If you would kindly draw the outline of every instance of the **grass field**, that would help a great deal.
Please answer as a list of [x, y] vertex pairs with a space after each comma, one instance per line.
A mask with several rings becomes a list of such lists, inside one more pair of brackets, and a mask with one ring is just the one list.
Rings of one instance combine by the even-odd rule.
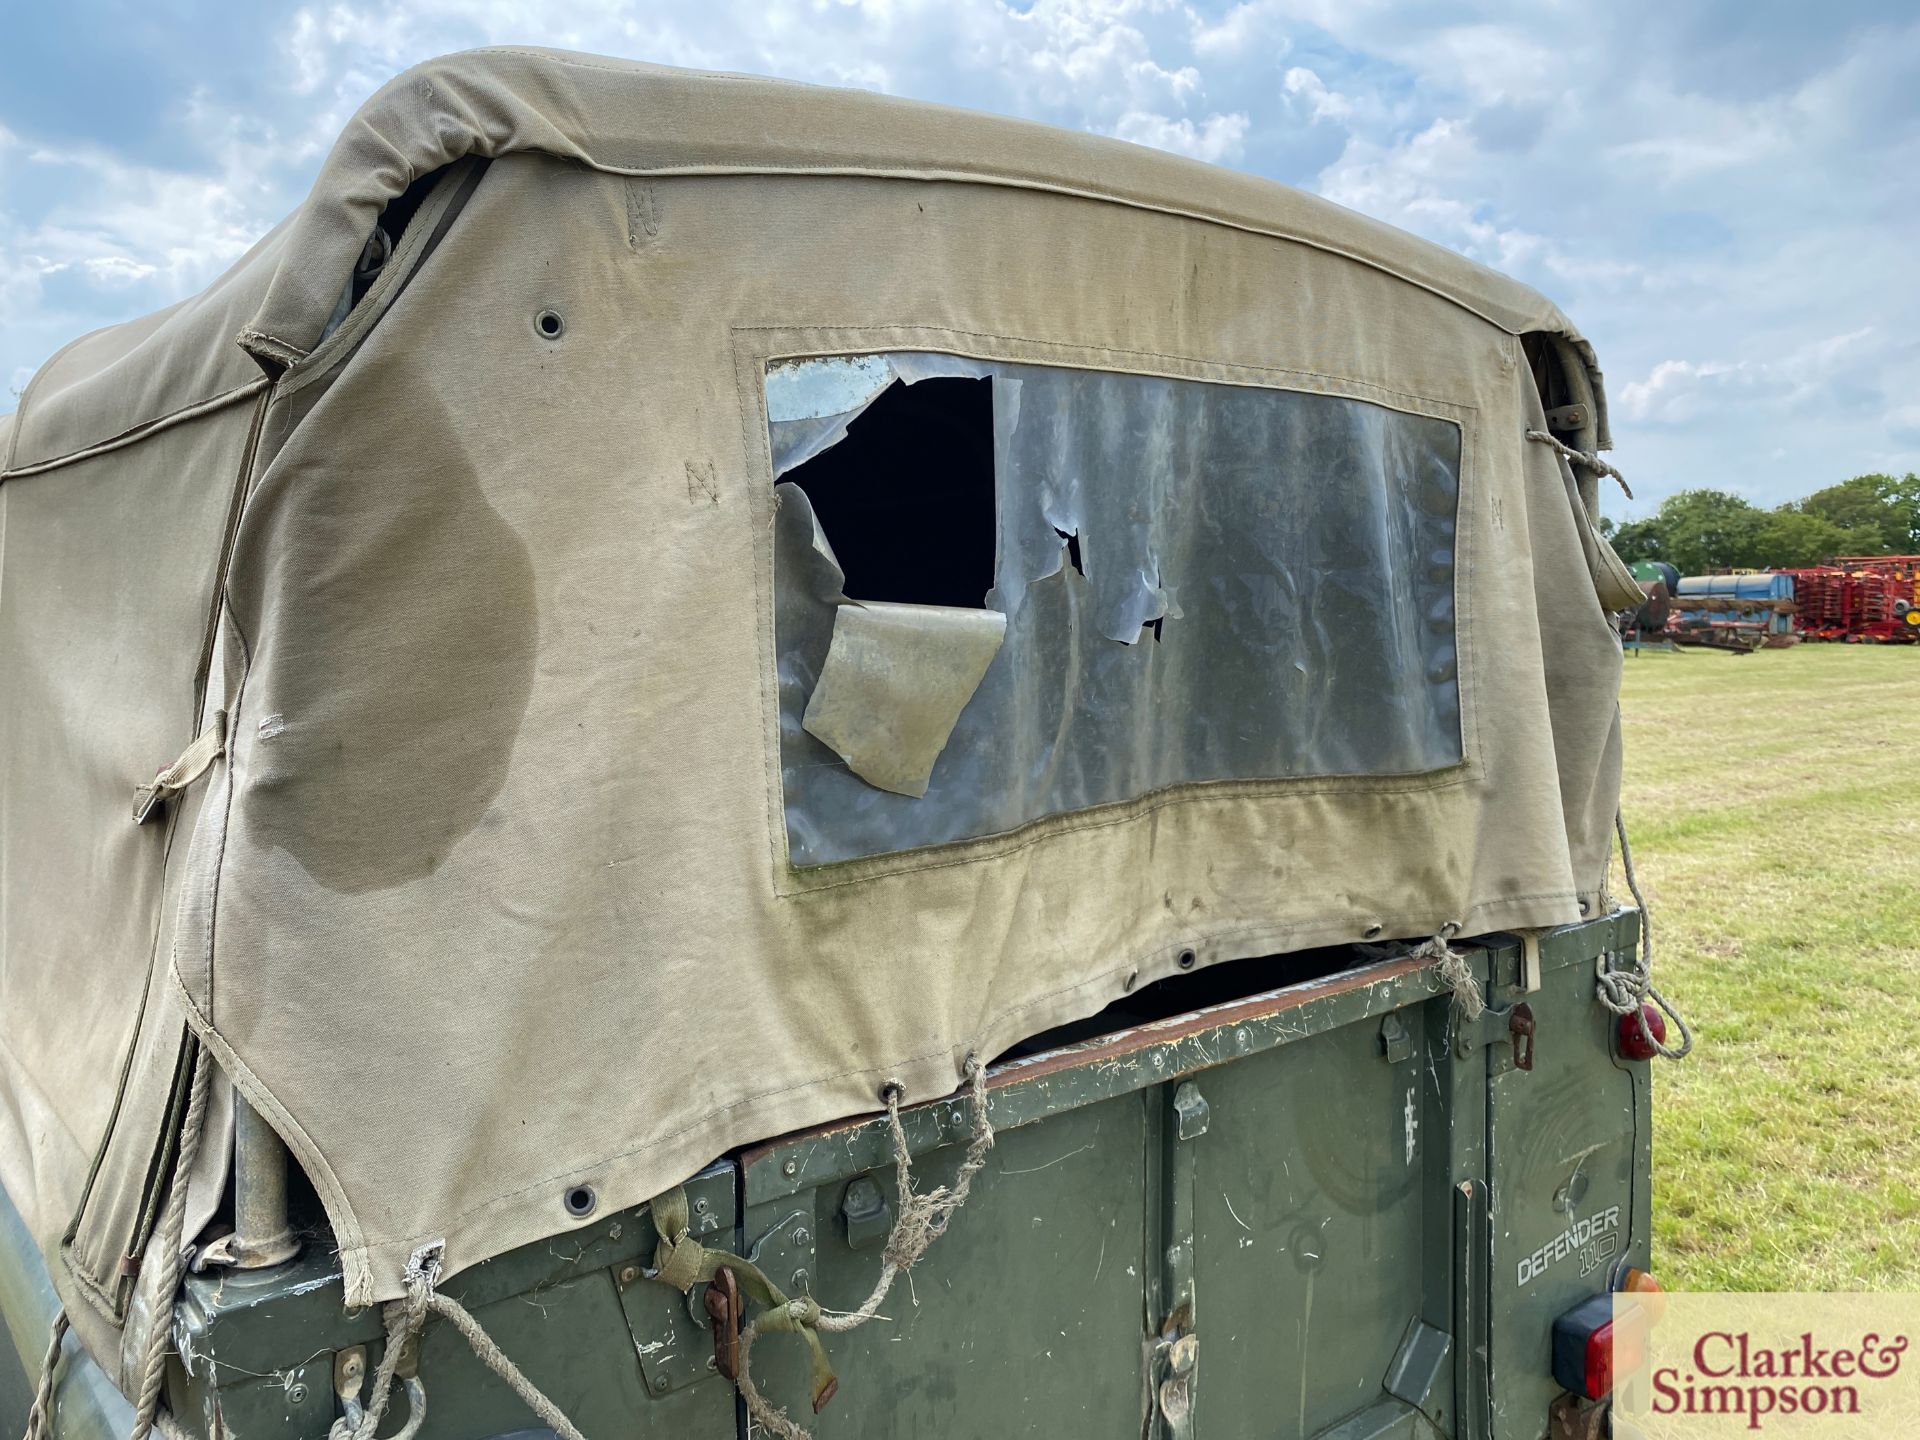
[[1625, 815], [1654, 926], [1656, 981], [1699, 1033], [1695, 1054], [1680, 1066], [1658, 1061], [1655, 1098], [1655, 1271], [1670, 1288], [1751, 1290], [1920, 1289], [1920, 647], [1803, 646], [1741, 657], [1705, 651], [1628, 656], [1623, 696], [1626, 743]]

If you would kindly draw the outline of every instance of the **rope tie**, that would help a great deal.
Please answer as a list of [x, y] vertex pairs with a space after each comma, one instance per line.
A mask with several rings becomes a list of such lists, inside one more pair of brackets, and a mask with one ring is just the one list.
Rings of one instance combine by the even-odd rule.
[[70, 1325], [63, 1307], [57, 1312], [50, 1328], [50, 1338], [41, 1369], [35, 1395], [31, 1405], [25, 1431], [25, 1440], [52, 1440], [56, 1371], [61, 1355], [64, 1339]]
[[[385, 1346], [368, 1401], [355, 1424], [346, 1419], [334, 1422], [329, 1440], [371, 1440], [390, 1403], [394, 1381], [431, 1313], [444, 1319], [461, 1335], [477, 1358], [501, 1379], [560, 1440], [586, 1440], [581, 1431], [511, 1360], [463, 1305], [437, 1291], [444, 1246], [437, 1242], [413, 1252], [403, 1276], [404, 1298], [386, 1303], [383, 1313], [387, 1326]], [[425, 1388], [409, 1375], [403, 1380], [410, 1407], [408, 1422], [393, 1440], [410, 1440], [425, 1422]]]
[[[731, 1262], [771, 1306], [740, 1332], [738, 1386], [755, 1421], [782, 1440], [808, 1440], [808, 1434], [762, 1394], [750, 1379], [749, 1356], [752, 1340], [762, 1333], [797, 1332], [813, 1348], [816, 1412], [837, 1388], [818, 1333], [845, 1333], [874, 1318], [896, 1278], [918, 1262], [965, 1202], [995, 1138], [988, 1116], [985, 1067], [971, 1054], [966, 1063], [972, 1094], [972, 1129], [965, 1157], [952, 1185], [914, 1191], [911, 1154], [900, 1115], [902, 1088], [894, 1082], [883, 1089], [898, 1176], [899, 1213], [883, 1252], [882, 1270], [873, 1291], [855, 1312], [826, 1312], [811, 1296], [783, 1297], [751, 1264], [715, 1251], [697, 1257], [683, 1221], [675, 1230], [671, 1201], [655, 1219], [662, 1238], [661, 1266], [652, 1277], [696, 1284], [703, 1271]], [[586, 1440], [561, 1409], [525, 1376], [463, 1305], [437, 1291], [444, 1246], [437, 1242], [413, 1252], [403, 1276], [404, 1296], [385, 1305], [386, 1343], [366, 1406], [334, 1422], [328, 1440], [372, 1440], [387, 1410], [400, 1370], [409, 1401], [409, 1419], [394, 1440], [412, 1440], [425, 1421], [425, 1393], [406, 1363], [429, 1316], [439, 1315], [461, 1335], [477, 1358], [502, 1380], [560, 1440]], [[204, 1128], [211, 1073], [210, 1051], [199, 1046], [168, 1201], [153, 1243], [160, 1245], [160, 1295], [172, 1296], [180, 1285], [187, 1180]], [[171, 1326], [157, 1318], [147, 1344], [132, 1440], [146, 1440], [158, 1428], [164, 1440], [179, 1438], [179, 1427], [159, 1404]], [[68, 1324], [64, 1311], [56, 1317], [24, 1440], [52, 1440], [53, 1377]]]
[[1465, 954], [1453, 949], [1444, 936], [1436, 935], [1408, 952], [1410, 958], [1438, 960], [1437, 974], [1452, 993], [1453, 1003], [1465, 1021], [1477, 1020], [1484, 1012], [1486, 1007], [1480, 982]]
[[[1670, 1061], [1684, 1060], [1693, 1047], [1694, 1035], [1680, 1013], [1651, 983], [1653, 952], [1650, 915], [1638, 882], [1622, 812], [1616, 809], [1615, 824], [1626, 882], [1641, 915], [1641, 940], [1636, 967], [1621, 971], [1608, 967], [1598, 978], [1596, 993], [1600, 1003], [1617, 1016], [1636, 1016], [1641, 1034], [1648, 1046]], [[1649, 1000], [1673, 1022], [1680, 1034], [1679, 1044], [1671, 1046], [1653, 1035], [1644, 1005]]]
[[1633, 499], [1633, 494], [1625, 478], [1619, 470], [1593, 452], [1582, 451], [1567, 445], [1546, 431], [1528, 430], [1524, 434], [1529, 441], [1546, 444], [1570, 463], [1576, 463], [1597, 473], [1609, 476], [1617, 482], [1628, 499]]
[[212, 1071], [211, 1051], [195, 1040], [196, 1056], [166, 1206], [149, 1243], [149, 1253], [157, 1246], [158, 1278], [153, 1292], [157, 1298], [148, 1333], [131, 1440], [147, 1440], [156, 1427], [172, 1329], [171, 1322], [174, 1299], [180, 1287], [183, 1264], [185, 1218], [190, 1174], [197, 1156], [204, 1128]]
[[[899, 1212], [883, 1251], [882, 1267], [875, 1286], [864, 1302], [852, 1312], [826, 1312], [807, 1296], [757, 1318], [740, 1332], [738, 1387], [755, 1422], [780, 1440], [809, 1440], [809, 1434], [763, 1395], [751, 1379], [749, 1358], [752, 1341], [760, 1333], [807, 1323], [825, 1333], [846, 1333], [874, 1318], [896, 1279], [918, 1262], [964, 1204], [995, 1140], [988, 1113], [985, 1066], [971, 1053], [965, 1063], [971, 1084], [972, 1128], [965, 1156], [951, 1187], [939, 1186], [917, 1193], [912, 1184], [912, 1159], [900, 1113], [902, 1087], [895, 1081], [883, 1086], [898, 1182]], [[811, 1308], [811, 1322], [791, 1313], [802, 1306]], [[816, 1392], [815, 1411], [826, 1402]]]
[[427, 1296], [428, 1308], [448, 1322], [465, 1340], [476, 1357], [506, 1384], [562, 1440], [584, 1440], [582, 1433], [556, 1404], [539, 1390], [487, 1334], [472, 1314], [455, 1300], [435, 1292]]

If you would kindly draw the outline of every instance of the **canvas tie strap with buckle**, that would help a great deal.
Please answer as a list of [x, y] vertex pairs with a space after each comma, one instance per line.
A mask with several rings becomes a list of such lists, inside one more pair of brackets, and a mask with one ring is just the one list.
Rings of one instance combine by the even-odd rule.
[[166, 802], [183, 791], [205, 774], [215, 760], [225, 752], [226, 718], [223, 711], [215, 711], [207, 727], [182, 753], [175, 761], [158, 772], [150, 782], [136, 788], [132, 816], [135, 824], [145, 824], [158, 813]]

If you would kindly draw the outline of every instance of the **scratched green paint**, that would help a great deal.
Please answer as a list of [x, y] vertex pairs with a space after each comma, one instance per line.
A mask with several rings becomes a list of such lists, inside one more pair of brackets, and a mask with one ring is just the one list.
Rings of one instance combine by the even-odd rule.
[[[1304, 1002], [1274, 1014], [1154, 1031], [1124, 1055], [1086, 1048], [1064, 1069], [1010, 1066], [990, 1097], [999, 1139], [965, 1209], [867, 1327], [828, 1340], [842, 1386], [823, 1415], [807, 1414], [801, 1346], [771, 1335], [754, 1350], [762, 1385], [821, 1437], [1308, 1436], [1320, 1440], [1447, 1436], [1538, 1440], [1554, 1395], [1545, 1348], [1552, 1317], [1598, 1287], [1614, 1258], [1644, 1259], [1648, 1220], [1647, 1068], [1614, 1061], [1591, 987], [1595, 957], [1636, 943], [1634, 918], [1623, 915], [1563, 932], [1543, 944], [1540, 989], [1522, 992], [1516, 943], [1475, 952], [1494, 1007], [1531, 1004], [1537, 1020], [1535, 1069], [1518, 1070], [1499, 1015], [1457, 1049], [1449, 1000], [1426, 970], [1342, 988], [1340, 975], [1301, 989]], [[478, 1312], [500, 1345], [597, 1440], [637, 1436], [717, 1440], [746, 1433], [733, 1387], [713, 1373], [703, 1307], [630, 1273], [651, 1259], [654, 1231], [644, 1212], [624, 1212], [452, 1277], [446, 1289]], [[182, 1327], [194, 1368], [172, 1378], [175, 1409], [204, 1433], [214, 1412], [236, 1440], [320, 1440], [333, 1417], [332, 1359], [343, 1345], [379, 1346], [379, 1314], [345, 1315], [329, 1257], [313, 1249], [281, 1273], [194, 1279]], [[866, 1175], [895, 1204], [885, 1126], [868, 1122], [794, 1138], [716, 1168], [689, 1186], [709, 1242], [748, 1251], [777, 1283], [847, 1309], [865, 1296], [880, 1263], [870, 1235], [849, 1244], [842, 1209], [848, 1185]], [[430, 1400], [420, 1440], [483, 1440], [536, 1422], [443, 1325], [428, 1330], [419, 1370]], [[922, 1186], [950, 1179], [972, 1118], [962, 1098], [916, 1107], [905, 1118]], [[1574, 1250], [1526, 1284], [1518, 1268], [1578, 1218], [1620, 1208], [1618, 1244]], [[1197, 1346], [1186, 1407], [1171, 1424], [1159, 1388], [1174, 1378], [1168, 1341], [1190, 1333]]]

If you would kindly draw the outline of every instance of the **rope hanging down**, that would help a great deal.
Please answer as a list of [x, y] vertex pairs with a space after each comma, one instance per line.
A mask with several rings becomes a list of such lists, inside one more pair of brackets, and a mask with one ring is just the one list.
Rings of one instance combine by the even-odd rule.
[[[166, 1205], [148, 1248], [160, 1268], [155, 1294], [165, 1297], [157, 1309], [145, 1340], [140, 1389], [136, 1398], [132, 1440], [146, 1440], [157, 1429], [165, 1440], [189, 1440], [172, 1416], [159, 1405], [171, 1332], [172, 1300], [179, 1290], [184, 1263], [185, 1215], [189, 1179], [204, 1131], [212, 1070], [211, 1055], [205, 1046], [196, 1043], [196, 1055]], [[52, 1440], [55, 1373], [69, 1321], [63, 1308], [56, 1316], [25, 1433], [25, 1440]]]
[[[788, 1299], [748, 1260], [705, 1248], [689, 1236], [685, 1192], [678, 1189], [656, 1199], [653, 1207], [660, 1243], [651, 1277], [686, 1291], [725, 1265], [767, 1309], [740, 1332], [738, 1385], [753, 1417], [781, 1440], [806, 1440], [807, 1433], [761, 1393], [751, 1379], [748, 1353], [757, 1335], [783, 1331], [802, 1335], [813, 1352], [815, 1410], [825, 1403], [837, 1386], [818, 1334], [847, 1332], [874, 1318], [896, 1279], [918, 1261], [963, 1205], [995, 1139], [988, 1115], [985, 1066], [970, 1054], [965, 1067], [971, 1082], [972, 1129], [965, 1157], [952, 1185], [917, 1193], [913, 1188], [911, 1155], [900, 1113], [902, 1086], [892, 1081], [883, 1090], [898, 1177], [899, 1213], [883, 1253], [881, 1274], [868, 1298], [853, 1312], [827, 1312], [810, 1295]], [[405, 1297], [385, 1306], [386, 1340], [367, 1403], [357, 1416], [334, 1424], [329, 1440], [372, 1440], [390, 1404], [395, 1379], [431, 1313], [449, 1322], [481, 1361], [561, 1440], [586, 1440], [561, 1409], [529, 1380], [461, 1304], [437, 1291], [443, 1247], [437, 1243], [414, 1252], [403, 1277]], [[182, 1266], [187, 1183], [203, 1135], [211, 1077], [211, 1052], [198, 1045], [167, 1205], [152, 1241], [161, 1270], [157, 1292], [170, 1297], [178, 1291]], [[171, 1328], [158, 1317], [147, 1338], [132, 1440], [147, 1440], [157, 1428], [165, 1440], [184, 1440], [172, 1418], [159, 1407]], [[51, 1440], [54, 1376], [68, 1324], [63, 1311], [55, 1318], [24, 1440]], [[413, 1434], [423, 1414], [414, 1413], [402, 1433]], [[408, 1387], [416, 1413], [423, 1397]]]
[[[537, 1388], [496, 1344], [464, 1305], [436, 1291], [443, 1247], [436, 1243], [414, 1252], [404, 1273], [405, 1299], [388, 1302], [384, 1312], [387, 1325], [386, 1342], [367, 1405], [354, 1427], [337, 1421], [330, 1440], [371, 1440], [388, 1407], [401, 1359], [414, 1345], [429, 1313], [445, 1318], [467, 1343], [477, 1358], [499, 1377], [560, 1440], [585, 1440], [584, 1436], [553, 1401]], [[422, 1415], [416, 1410], [402, 1434], [413, 1432]], [[408, 1389], [416, 1408], [424, 1398], [416, 1386]]]
[[743, 1330], [740, 1337], [738, 1387], [754, 1420], [781, 1440], [808, 1440], [808, 1432], [793, 1422], [784, 1409], [773, 1405], [751, 1380], [750, 1346], [758, 1334], [806, 1325], [827, 1333], [845, 1333], [874, 1318], [895, 1280], [914, 1265], [947, 1228], [954, 1214], [962, 1207], [996, 1137], [988, 1117], [985, 1065], [969, 1054], [965, 1067], [971, 1083], [971, 1133], [965, 1156], [951, 1187], [937, 1186], [921, 1194], [913, 1190], [911, 1154], [900, 1115], [903, 1088], [895, 1081], [883, 1087], [898, 1179], [899, 1213], [883, 1251], [883, 1267], [872, 1291], [862, 1305], [852, 1312], [825, 1312], [809, 1297], [799, 1297], [782, 1310], [768, 1310]]
[[[405, 1357], [416, 1349], [417, 1338], [430, 1312], [444, 1317], [467, 1342], [475, 1355], [506, 1384], [560, 1440], [585, 1440], [561, 1409], [538, 1389], [485, 1332], [473, 1315], [455, 1300], [436, 1292], [443, 1246], [437, 1242], [414, 1252], [404, 1273], [405, 1299], [388, 1302], [385, 1308], [386, 1333], [381, 1362], [376, 1370], [366, 1406], [333, 1423], [328, 1440], [370, 1440], [388, 1409], [395, 1381]], [[412, 1413], [394, 1440], [403, 1440], [417, 1434], [425, 1417], [425, 1392], [416, 1381], [405, 1382]]]
[[137, 1396], [131, 1440], [147, 1440], [157, 1425], [171, 1331], [172, 1304], [181, 1284], [185, 1241], [185, 1217], [190, 1177], [204, 1129], [212, 1071], [211, 1051], [195, 1040], [196, 1055], [166, 1207], [149, 1243], [148, 1253], [160, 1268], [153, 1292], [158, 1298], [145, 1342], [141, 1382]]
[[52, 1440], [55, 1376], [69, 1322], [63, 1307], [57, 1312], [50, 1329], [50, 1339], [41, 1370], [35, 1396], [31, 1405], [25, 1431], [25, 1440]]
[[[1624, 970], [1605, 969], [1597, 984], [1597, 998], [1611, 1013], [1636, 1016], [1643, 1039], [1653, 1050], [1669, 1060], [1683, 1060], [1693, 1048], [1694, 1037], [1684, 1018], [1651, 983], [1652, 943], [1649, 911], [1639, 886], [1623, 816], [1616, 809], [1615, 824], [1626, 882], [1640, 913], [1641, 940], [1636, 968]], [[1681, 1040], [1671, 1047], [1653, 1034], [1644, 1008], [1649, 1000], [1677, 1026]]]
[[[818, 1333], [843, 1333], [874, 1317], [895, 1279], [921, 1257], [962, 1205], [994, 1139], [987, 1113], [984, 1067], [971, 1055], [966, 1066], [973, 1083], [973, 1130], [965, 1158], [953, 1185], [916, 1194], [911, 1184], [911, 1159], [899, 1115], [900, 1087], [895, 1083], [884, 1090], [899, 1177], [900, 1213], [885, 1249], [880, 1279], [866, 1301], [854, 1313], [827, 1312], [809, 1295], [788, 1299], [748, 1260], [702, 1246], [690, 1236], [685, 1191], [677, 1188], [656, 1199], [652, 1206], [659, 1243], [650, 1277], [684, 1291], [712, 1277], [723, 1265], [733, 1271], [744, 1289], [768, 1308], [740, 1333], [738, 1386], [756, 1422], [783, 1440], [806, 1440], [807, 1434], [753, 1385], [749, 1369], [749, 1349], [756, 1335], [773, 1332], [799, 1333], [812, 1350], [815, 1409], [824, 1404], [837, 1386]], [[356, 1425], [336, 1424], [331, 1440], [371, 1440], [388, 1407], [401, 1359], [432, 1313], [450, 1322], [473, 1351], [562, 1440], [585, 1440], [561, 1409], [525, 1376], [462, 1305], [437, 1291], [442, 1247], [435, 1244], [414, 1253], [404, 1275], [406, 1298], [386, 1305], [387, 1339], [368, 1402]]]
[[1628, 499], [1633, 499], [1633, 494], [1624, 477], [1619, 470], [1593, 452], [1581, 451], [1565, 444], [1546, 431], [1528, 430], [1524, 434], [1529, 441], [1546, 444], [1571, 463], [1576, 463], [1597, 473], [1607, 475], [1616, 481]]

